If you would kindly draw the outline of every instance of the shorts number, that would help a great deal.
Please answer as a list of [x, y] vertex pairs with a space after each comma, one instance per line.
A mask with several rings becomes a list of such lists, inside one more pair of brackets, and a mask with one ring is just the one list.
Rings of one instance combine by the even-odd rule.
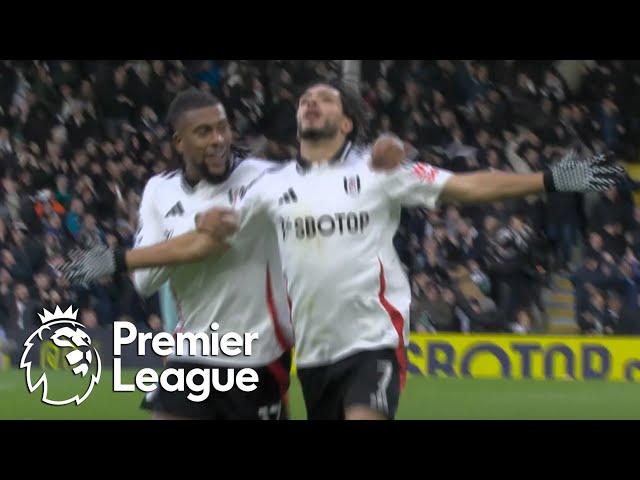
[[267, 405], [259, 408], [258, 415], [261, 420], [276, 420], [280, 418], [281, 408], [281, 403], [279, 402], [272, 405]]
[[386, 392], [392, 377], [393, 369], [392, 362], [387, 360], [380, 360], [378, 363], [378, 371], [382, 373], [382, 375], [378, 383], [378, 389], [376, 393], [371, 393], [370, 398], [371, 407], [376, 410], [381, 412], [388, 413], [388, 405]]

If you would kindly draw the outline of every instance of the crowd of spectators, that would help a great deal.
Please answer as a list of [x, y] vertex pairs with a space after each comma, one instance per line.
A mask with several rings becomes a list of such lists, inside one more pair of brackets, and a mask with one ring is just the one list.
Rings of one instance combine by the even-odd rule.
[[[576, 322], [583, 333], [640, 333], [640, 313], [638, 309], [640, 212], [633, 204], [631, 190], [612, 190], [603, 195], [553, 194], [487, 205], [458, 206], [446, 205], [435, 213], [417, 209], [405, 212], [396, 245], [412, 276], [414, 296], [411, 324], [415, 331], [498, 332], [530, 333], [547, 331], [550, 321], [543, 297], [544, 288], [550, 288], [553, 272], [571, 278], [576, 288]], [[638, 62], [594, 62], [584, 72], [579, 87], [573, 92], [552, 62], [515, 62], [509, 61], [465, 62], [367, 62], [363, 73], [366, 81], [363, 93], [370, 106], [375, 132], [393, 131], [418, 148], [423, 161], [458, 172], [491, 169], [520, 172], [536, 172], [560, 158], [570, 149], [581, 143], [594, 152], [608, 152], [629, 163], [638, 159], [638, 120], [640, 113], [636, 92], [640, 82]], [[586, 262], [596, 270], [592, 277], [585, 277], [582, 265]], [[601, 240], [597, 253], [589, 246]], [[590, 304], [600, 299], [599, 308]]]
[[[152, 175], [179, 166], [163, 116], [175, 94], [191, 86], [212, 92], [222, 100], [233, 123], [235, 143], [274, 160], [292, 159], [296, 151], [296, 99], [301, 87], [314, 80], [340, 77], [340, 61], [153, 61], [0, 61], [0, 328], [6, 331], [31, 331], [43, 307], [72, 304], [80, 309], [82, 322], [92, 329], [125, 318], [153, 330], [162, 329], [157, 297], [141, 300], [127, 275], [102, 280], [89, 288], [70, 287], [56, 270], [72, 247], [95, 244], [131, 246], [137, 226], [137, 210], [143, 186]], [[437, 211], [404, 210], [395, 246], [410, 276], [414, 297], [410, 326], [416, 331], [510, 331], [522, 333], [545, 329], [546, 316], [542, 295], [552, 272], [570, 275], [576, 286], [577, 321], [584, 333], [638, 333], [638, 289], [640, 282], [640, 210], [633, 206], [630, 192], [613, 190], [602, 196], [555, 194], [487, 205], [445, 205]], [[640, 63], [631, 61], [593, 62], [582, 78], [581, 87], [572, 92], [552, 61], [382, 61], [362, 61], [361, 93], [368, 107], [370, 137], [392, 131], [415, 147], [421, 160], [458, 172], [490, 168], [521, 172], [538, 171], [564, 154], [577, 137], [596, 151], [609, 151], [629, 162], [638, 158], [640, 123]]]

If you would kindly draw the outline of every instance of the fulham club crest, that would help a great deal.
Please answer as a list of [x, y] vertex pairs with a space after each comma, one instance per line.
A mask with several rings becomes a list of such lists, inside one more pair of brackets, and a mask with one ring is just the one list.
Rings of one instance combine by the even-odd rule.
[[350, 196], [354, 197], [359, 195], [361, 188], [361, 183], [359, 175], [354, 176], [349, 177], [345, 176], [343, 180], [345, 193]]

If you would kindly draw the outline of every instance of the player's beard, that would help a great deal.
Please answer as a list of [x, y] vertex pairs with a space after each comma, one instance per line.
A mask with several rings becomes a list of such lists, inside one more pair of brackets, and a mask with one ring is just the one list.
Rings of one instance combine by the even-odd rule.
[[203, 158], [203, 163], [201, 164], [201, 168], [202, 176], [207, 182], [212, 183], [217, 183], [226, 177], [230, 167], [230, 159], [231, 155], [228, 149], [224, 154], [224, 168], [221, 172], [217, 173], [212, 172], [207, 165], [205, 160]]
[[309, 128], [303, 129], [299, 123], [298, 127], [300, 140], [303, 140], [311, 142], [315, 142], [323, 140], [332, 139], [336, 136], [339, 130], [338, 126], [334, 124], [331, 124], [328, 119], [323, 126], [319, 128]]
[[223, 171], [219, 173], [211, 172], [206, 163], [206, 159], [203, 157], [197, 162], [192, 162], [191, 168], [187, 169], [190, 173], [190, 177], [186, 179], [193, 185], [197, 184], [199, 181], [204, 180], [209, 183], [219, 183], [220, 181], [225, 179], [230, 167], [230, 160], [231, 156], [230, 149], [228, 149], [224, 154], [225, 158], [224, 163], [225, 166]]

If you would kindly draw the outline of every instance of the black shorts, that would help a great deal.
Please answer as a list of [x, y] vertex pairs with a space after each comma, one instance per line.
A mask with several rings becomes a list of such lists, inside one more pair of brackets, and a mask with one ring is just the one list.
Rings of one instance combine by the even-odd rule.
[[345, 411], [348, 407], [358, 405], [370, 407], [390, 419], [394, 419], [398, 406], [401, 388], [400, 381], [400, 370], [395, 350], [391, 349], [362, 351], [330, 365], [310, 368], [298, 368], [298, 374], [302, 387], [307, 413], [308, 420], [343, 420]]
[[[142, 403], [142, 408], [179, 417], [194, 419], [215, 420], [285, 420], [289, 418], [287, 395], [290, 379], [291, 356], [288, 351], [277, 360], [266, 366], [255, 369], [259, 379], [253, 392], [244, 392], [235, 387], [226, 392], [218, 392], [212, 388], [208, 398], [200, 402], [195, 402], [188, 399], [189, 391], [183, 392], [169, 392], [161, 388], [147, 394]], [[211, 369], [212, 365], [170, 361], [165, 368], [180, 368], [185, 370], [185, 377], [190, 369]], [[227, 380], [227, 368], [240, 368], [229, 366], [220, 367], [220, 383], [224, 385]]]

